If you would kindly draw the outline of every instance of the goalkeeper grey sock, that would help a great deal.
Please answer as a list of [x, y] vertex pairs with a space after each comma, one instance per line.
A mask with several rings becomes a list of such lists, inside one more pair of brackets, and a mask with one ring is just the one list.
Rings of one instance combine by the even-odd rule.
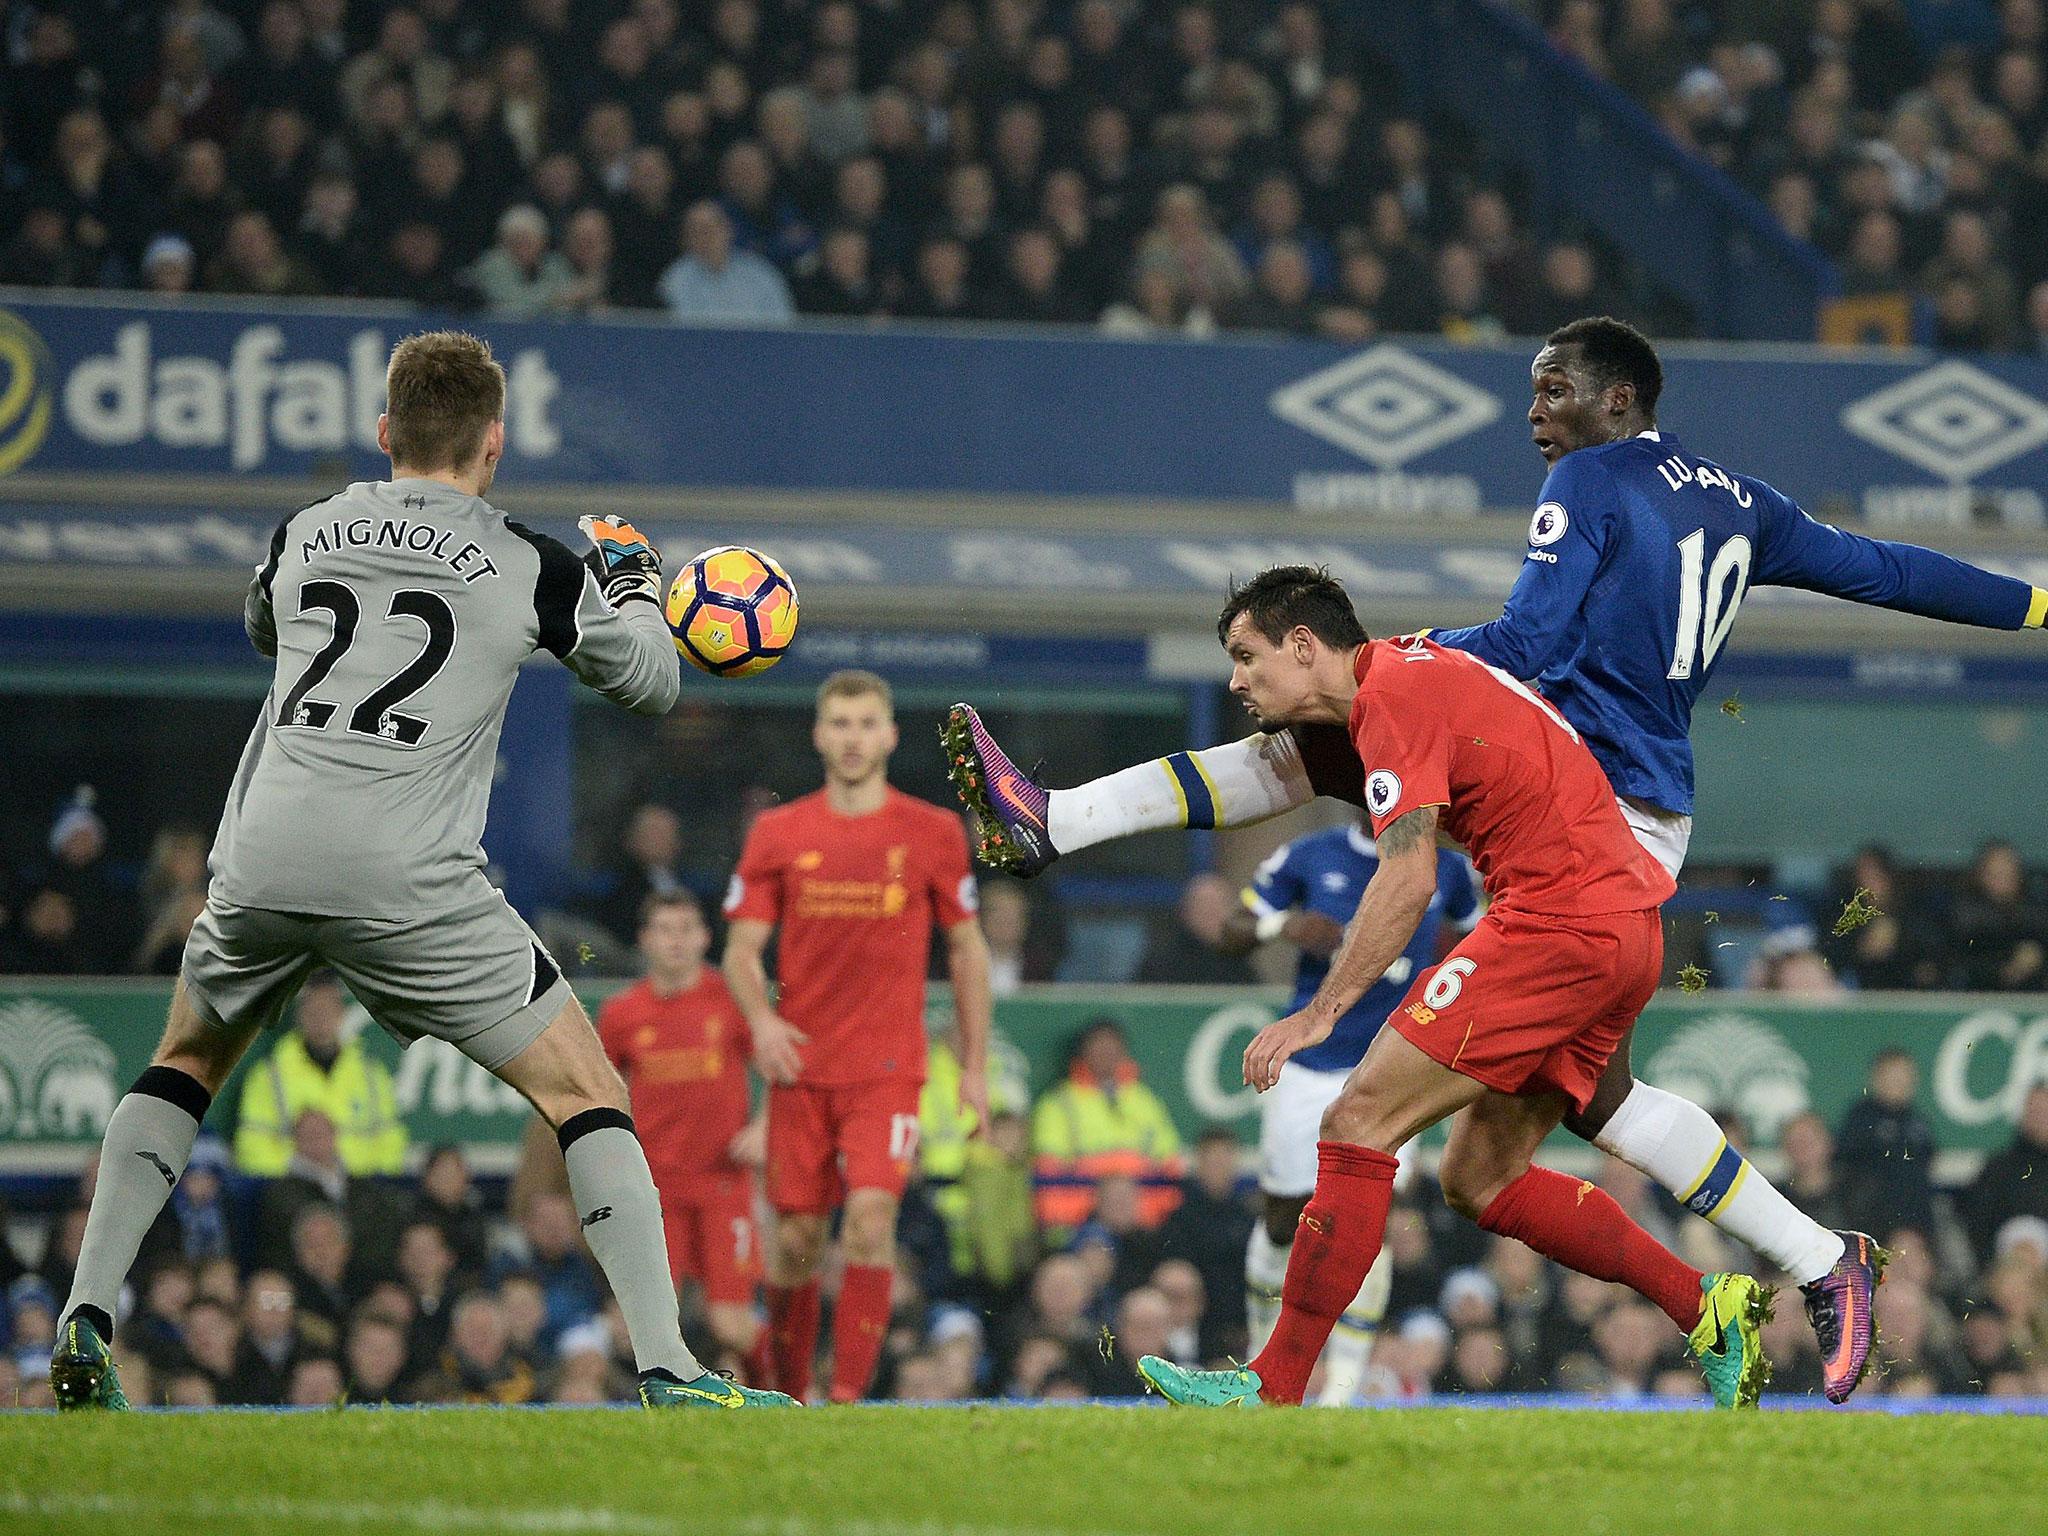
[[630, 1116], [616, 1109], [594, 1108], [573, 1116], [558, 1129], [572, 1196], [581, 1217], [585, 1239], [620, 1305], [639, 1370], [667, 1369], [686, 1382], [704, 1371], [684, 1341], [679, 1328], [677, 1297], [669, 1267], [659, 1198]]
[[110, 1117], [104, 1139], [97, 1180], [69, 1299], [61, 1316], [68, 1318], [78, 1307], [89, 1307], [111, 1320], [120, 1291], [144, 1237], [162, 1209], [186, 1163], [212, 1096], [196, 1079], [173, 1068], [154, 1065], [144, 1071]]

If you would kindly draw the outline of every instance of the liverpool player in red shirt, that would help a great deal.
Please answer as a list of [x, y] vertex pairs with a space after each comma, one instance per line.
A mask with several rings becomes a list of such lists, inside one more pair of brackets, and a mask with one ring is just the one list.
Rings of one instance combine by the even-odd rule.
[[689, 1278], [702, 1285], [708, 1326], [721, 1346], [747, 1364], [750, 1384], [766, 1381], [765, 1359], [755, 1354], [763, 1332], [754, 1303], [763, 1268], [754, 1211], [755, 1169], [762, 1161], [762, 1125], [750, 1119], [750, 1033], [718, 970], [704, 964], [712, 936], [695, 896], [679, 892], [649, 896], [643, 905], [638, 940], [646, 965], [645, 979], [607, 1000], [596, 1025], [606, 1053], [626, 1081], [661, 1201], [672, 1273], [678, 1288]]
[[[808, 1397], [819, 1319], [818, 1267], [832, 1211], [842, 1205], [845, 1270], [834, 1319], [832, 1402], [858, 1401], [868, 1387], [887, 1327], [897, 1206], [917, 1153], [919, 1091], [925, 1074], [924, 994], [933, 925], [944, 930], [962, 1046], [962, 1102], [986, 1124], [990, 972], [963, 827], [956, 816], [891, 788], [885, 770], [898, 739], [888, 684], [869, 672], [834, 673], [820, 688], [813, 741], [825, 765], [825, 788], [760, 816], [749, 832], [727, 902], [726, 978], [752, 1029], [757, 1067], [769, 1079], [766, 1183], [777, 1226], [769, 1257], [770, 1344], [775, 1376], [794, 1396]], [[779, 1002], [770, 1002], [763, 954], [777, 925]]]
[[1254, 1397], [1299, 1404], [1313, 1363], [1380, 1249], [1400, 1147], [1429, 1126], [1456, 1115], [1439, 1173], [1448, 1201], [1487, 1231], [1513, 1237], [1580, 1273], [1628, 1284], [1662, 1308], [1686, 1336], [1721, 1404], [1751, 1407], [1768, 1373], [1759, 1337], [1768, 1292], [1747, 1275], [1704, 1276], [1661, 1247], [1597, 1187], [1531, 1164], [1536, 1148], [1568, 1111], [1586, 1107], [1608, 1061], [1659, 983], [1663, 950], [1659, 906], [1675, 889], [1672, 878], [1630, 833], [1603, 773], [1572, 727], [1528, 688], [1467, 654], [1417, 639], [1371, 643], [1339, 584], [1322, 572], [1282, 566], [1232, 593], [1218, 628], [1233, 665], [1231, 688], [1265, 724], [1343, 723], [1357, 744], [1380, 861], [1322, 986], [1306, 1007], [1261, 1031], [1244, 1053], [1244, 1081], [1263, 1093], [1291, 1055], [1321, 1040], [1403, 951], [1436, 889], [1438, 828], [1470, 852], [1492, 901], [1483, 919], [1440, 965], [1420, 975], [1322, 1120], [1316, 1185], [1289, 1258], [1279, 1325], [1250, 1367], [1195, 1373], [1148, 1355], [1139, 1368], [1172, 1401], [1213, 1406]]

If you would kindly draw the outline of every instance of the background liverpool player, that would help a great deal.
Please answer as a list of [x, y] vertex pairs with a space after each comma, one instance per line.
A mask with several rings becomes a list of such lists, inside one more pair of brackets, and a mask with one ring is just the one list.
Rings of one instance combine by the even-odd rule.
[[605, 1002], [597, 1026], [607, 1054], [625, 1079], [661, 1199], [671, 1270], [679, 1290], [688, 1278], [702, 1288], [707, 1326], [723, 1350], [745, 1366], [750, 1383], [766, 1383], [764, 1332], [755, 1302], [763, 1266], [755, 1215], [755, 1170], [763, 1160], [765, 1124], [750, 1117], [750, 1032], [719, 971], [704, 964], [712, 936], [695, 896], [680, 892], [652, 895], [643, 903], [638, 942], [647, 968], [641, 981]]
[[[819, 1315], [818, 1270], [831, 1213], [844, 1203], [841, 1239], [845, 1268], [834, 1320], [831, 1401], [857, 1401], [869, 1384], [887, 1325], [898, 1201], [916, 1156], [919, 1092], [925, 1073], [924, 990], [933, 924], [944, 929], [962, 1048], [961, 1101], [986, 1123], [990, 969], [964, 831], [956, 815], [891, 788], [885, 770], [899, 739], [888, 684], [870, 672], [844, 671], [828, 677], [820, 689], [813, 741], [825, 767], [825, 788], [761, 816], [750, 830], [725, 908], [731, 921], [723, 970], [751, 1028], [758, 1068], [769, 1079], [766, 1179], [777, 1226], [769, 1254], [771, 1352], [775, 1378], [800, 1398], [809, 1392]], [[779, 1003], [770, 1001], [763, 953], [778, 924]]]

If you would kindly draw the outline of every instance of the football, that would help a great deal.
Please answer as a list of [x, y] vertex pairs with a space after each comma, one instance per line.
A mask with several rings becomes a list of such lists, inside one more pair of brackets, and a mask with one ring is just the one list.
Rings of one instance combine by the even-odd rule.
[[799, 616], [799, 599], [791, 578], [773, 558], [744, 546], [720, 546], [697, 555], [677, 574], [668, 592], [665, 611], [679, 653], [701, 671], [721, 677], [747, 677], [764, 671], [780, 660], [794, 638]]

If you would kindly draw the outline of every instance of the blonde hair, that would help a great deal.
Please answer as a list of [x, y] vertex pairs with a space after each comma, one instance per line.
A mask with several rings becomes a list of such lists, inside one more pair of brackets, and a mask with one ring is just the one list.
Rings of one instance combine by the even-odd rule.
[[830, 699], [870, 696], [880, 697], [885, 709], [893, 713], [893, 695], [889, 683], [875, 672], [859, 669], [844, 669], [832, 673], [820, 684], [817, 695], [817, 706], [820, 714]]
[[435, 331], [406, 337], [394, 348], [387, 374], [387, 432], [393, 464], [421, 472], [462, 468], [478, 455], [489, 426], [504, 417], [506, 394], [505, 372], [484, 340], [460, 331]]

